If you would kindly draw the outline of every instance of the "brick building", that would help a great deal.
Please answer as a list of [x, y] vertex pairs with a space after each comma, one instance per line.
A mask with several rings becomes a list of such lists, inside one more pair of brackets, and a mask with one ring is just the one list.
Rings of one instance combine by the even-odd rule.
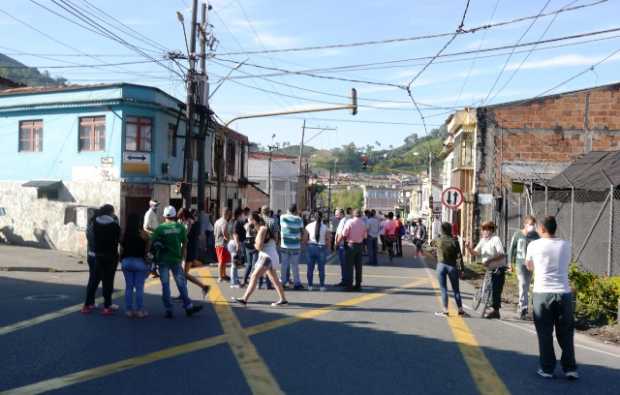
[[[464, 193], [464, 204], [457, 210], [444, 210], [443, 218], [457, 225], [460, 235], [471, 240], [477, 240], [480, 224], [488, 219], [502, 225], [499, 230], [505, 240], [514, 229], [509, 229], [508, 218], [517, 213], [511, 213], [509, 207], [514, 184], [519, 191], [523, 184], [523, 199], [531, 198], [535, 185], [544, 185], [577, 158], [588, 152], [616, 150], [620, 148], [620, 82], [576, 91], [477, 108], [468, 108], [451, 115], [446, 122], [449, 134], [444, 143], [444, 172], [443, 176], [444, 188], [451, 186], [459, 187]], [[523, 202], [523, 211], [527, 211], [527, 204]]]

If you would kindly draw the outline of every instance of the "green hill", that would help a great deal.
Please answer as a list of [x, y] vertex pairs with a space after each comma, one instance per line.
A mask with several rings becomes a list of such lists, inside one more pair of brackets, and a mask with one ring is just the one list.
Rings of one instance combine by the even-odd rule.
[[18, 61], [6, 55], [0, 54], [0, 77], [1, 77], [29, 86], [63, 85], [68, 81], [63, 78], [53, 78], [47, 71], [41, 72], [36, 68], [29, 67]]

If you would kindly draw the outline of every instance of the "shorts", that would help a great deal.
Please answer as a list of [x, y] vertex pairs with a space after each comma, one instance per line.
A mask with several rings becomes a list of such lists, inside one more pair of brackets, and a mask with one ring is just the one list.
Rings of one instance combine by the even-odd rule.
[[255, 264], [254, 270], [256, 271], [261, 269], [262, 268], [270, 269], [273, 267], [273, 263], [271, 257], [267, 254], [261, 251], [258, 255], [258, 258]]
[[231, 257], [229, 251], [223, 246], [216, 246], [215, 249], [217, 260], [219, 264], [226, 264], [230, 262], [231, 262]]

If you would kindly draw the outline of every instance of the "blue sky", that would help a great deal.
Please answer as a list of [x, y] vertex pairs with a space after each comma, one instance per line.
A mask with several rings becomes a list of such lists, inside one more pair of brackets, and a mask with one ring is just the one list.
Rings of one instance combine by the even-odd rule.
[[[413, 36], [454, 31], [460, 21], [466, 1], [396, 0], [359, 1], [237, 0], [213, 0], [210, 18], [219, 42], [217, 53], [345, 43]], [[304, 116], [309, 127], [330, 126], [338, 129], [317, 134], [309, 130], [310, 144], [324, 149], [353, 142], [359, 145], [381, 143], [383, 147], [400, 145], [405, 137], [412, 133], [425, 134], [420, 118], [403, 89], [290, 75], [270, 77], [270, 81], [245, 76], [272, 72], [245, 65], [231, 75], [236, 79], [225, 82], [212, 100], [212, 109], [224, 120], [243, 114], [325, 106], [320, 101], [345, 103], [348, 99], [305, 91], [294, 87], [347, 96], [353, 86], [358, 89], [361, 104], [372, 106], [361, 108], [357, 117], [343, 111], [241, 121], [232, 124], [234, 128], [260, 143], [280, 142], [299, 143]], [[505, 55], [473, 59], [475, 55], [441, 58], [424, 72], [413, 86], [414, 97], [421, 103], [444, 107], [477, 105], [488, 96], [486, 103], [496, 103], [536, 96], [620, 48], [620, 32], [557, 43], [562, 44], [601, 38], [609, 39], [532, 52], [520, 67], [530, 47], [520, 49], [512, 56], [494, 90], [489, 93], [508, 57], [509, 50], [490, 53]], [[56, 42], [0, 12], [0, 50], [29, 65], [44, 66], [140, 61], [145, 58], [106, 38], [87, 31], [25, 0], [2, 0], [0, 9], [52, 36]], [[215, 83], [238, 61], [274, 68], [301, 70], [433, 56], [447, 41], [446, 37], [379, 45], [266, 55], [219, 55], [233, 63], [208, 63], [210, 78]], [[189, 21], [189, 0], [88, 0], [167, 49], [184, 51], [185, 45], [175, 11], [181, 10]], [[611, 0], [595, 6], [538, 19], [521, 41], [526, 42], [619, 27], [620, 3], [616, 0]], [[54, 75], [61, 75], [78, 84], [123, 81], [157, 86], [181, 99], [185, 96], [183, 82], [169, 70], [152, 63], [103, 68], [48, 69]], [[469, 28], [484, 24], [539, 14], [547, 0], [471, 0], [464, 27]], [[448, 53], [515, 44], [524, 33], [532, 21], [525, 21], [498, 28], [458, 36], [444, 52]], [[405, 85], [422, 67], [425, 61], [392, 63], [391, 67], [325, 73], [321, 75]], [[559, 88], [557, 92], [616, 82], [619, 56], [614, 56], [594, 70]], [[447, 109], [422, 107], [429, 130], [445, 121]], [[568, 6], [588, 4], [596, 0], [551, 0], [544, 11], [549, 12]], [[127, 40], [149, 49], [153, 57], [163, 56], [154, 47], [124, 35]], [[55, 11], [64, 12], [50, 0], [35, 0]], [[85, 6], [82, 0], [70, 0], [76, 5]]]

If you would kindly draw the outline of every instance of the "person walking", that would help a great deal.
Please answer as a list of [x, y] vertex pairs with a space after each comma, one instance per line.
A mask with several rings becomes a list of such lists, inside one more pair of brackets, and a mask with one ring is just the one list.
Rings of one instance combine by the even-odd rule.
[[[274, 215], [273, 211], [267, 205], [261, 206], [261, 216], [266, 226], [270, 229], [271, 235], [276, 245], [276, 251], [280, 243], [280, 233], [279, 216], [277, 219]], [[270, 280], [268, 276], [261, 276], [259, 283], [259, 288], [273, 289], [273, 285]], [[278, 263], [273, 266], [277, 273], [277, 271], [280, 265], [281, 257], [280, 251], [277, 251], [279, 259], [278, 258]]]
[[119, 248], [120, 234], [121, 230], [112, 205], [106, 204], [99, 209], [99, 216], [94, 220], [93, 230], [95, 246], [95, 260], [97, 273], [97, 277], [102, 280], [103, 287], [104, 307], [102, 311], [102, 315], [111, 315], [119, 307], [112, 304], [112, 297], [115, 273], [118, 265], [119, 255]]
[[197, 278], [189, 273], [194, 264], [198, 264], [197, 257], [198, 259], [198, 248], [200, 233], [201, 232], [200, 225], [196, 220], [194, 213], [183, 208], [181, 208], [177, 214], [178, 222], [184, 226], [186, 230], [188, 239], [184, 264], [184, 270], [186, 279], [200, 288], [204, 299], [211, 288], [209, 286], [204, 284]]
[[529, 270], [534, 272], [533, 305], [535, 326], [539, 345], [539, 357], [540, 367], [537, 372], [542, 378], [553, 378], [555, 367], [557, 362], [553, 342], [553, 332], [555, 327], [555, 334], [562, 352], [561, 359], [561, 364], [565, 377], [570, 380], [575, 380], [579, 378], [575, 356], [574, 341], [574, 322], [573, 299], [568, 277], [569, 267], [571, 259], [571, 243], [556, 237], [557, 225], [555, 217], [548, 215], [537, 228], [541, 238], [530, 243], [527, 249], [525, 261]]
[[228, 208], [224, 208], [222, 211], [222, 216], [215, 222], [214, 226], [215, 248], [218, 264], [218, 282], [227, 281], [231, 281], [230, 277], [226, 275], [226, 269], [227, 265], [232, 260], [227, 248], [227, 244], [230, 239], [229, 226], [229, 222], [232, 216], [232, 211]]
[[88, 223], [86, 231], [87, 247], [87, 262], [89, 269], [89, 273], [86, 292], [85, 302], [80, 312], [84, 314], [89, 314], [92, 310], [96, 308], [95, 301], [95, 295], [101, 281], [97, 274], [96, 263], [94, 232], [94, 224], [95, 220], [99, 215], [99, 211], [95, 210]]
[[150, 236], [159, 225], [160, 221], [159, 209], [160, 203], [156, 200], [149, 200], [149, 208], [144, 216], [143, 225], [143, 230]]
[[463, 272], [463, 262], [460, 247], [458, 241], [452, 237], [451, 229], [452, 225], [446, 222], [441, 225], [441, 236], [432, 240], [431, 247], [435, 248], [437, 253], [437, 263], [436, 270], [441, 291], [441, 296], [443, 311], [435, 313], [435, 315], [449, 317], [448, 304], [447, 282], [446, 277], [450, 282], [458, 310], [458, 315], [465, 315], [463, 308], [459, 285], [459, 279]]
[[[347, 260], [345, 283], [345, 290], [350, 291], [360, 291], [362, 282], [362, 245], [367, 235], [366, 226], [361, 218], [362, 214], [361, 210], [357, 209], [354, 212], [354, 218], [347, 222], [343, 231], [342, 238], [347, 244], [346, 256]], [[353, 269], [355, 272], [355, 281], [353, 281]]]
[[[125, 314], [130, 318], [145, 318], [148, 314], [144, 307], [143, 301], [145, 281], [151, 268], [146, 263], [145, 259], [147, 251], [147, 246], [148, 234], [140, 227], [138, 215], [132, 214], [128, 217], [121, 245], [121, 266], [125, 281]], [[135, 293], [135, 306], [133, 302], [134, 297]]]
[[487, 221], [481, 225], [482, 233], [482, 237], [477, 246], [473, 250], [470, 242], [466, 242], [466, 248], [473, 257], [481, 257], [483, 265], [487, 267], [487, 270], [493, 270], [492, 279], [492, 306], [493, 310], [484, 316], [488, 319], [500, 319], [501, 297], [505, 280], [506, 265], [504, 249], [500, 238], [494, 234], [496, 227], [492, 221]]
[[280, 216], [281, 247], [280, 251], [282, 256], [281, 279], [282, 284], [285, 285], [289, 282], [288, 270], [290, 269], [293, 275], [294, 285], [295, 290], [305, 289], [301, 283], [299, 269], [299, 265], [302, 241], [304, 240], [304, 232], [303, 221], [297, 214], [297, 208], [296, 204], [291, 204], [287, 213]]
[[251, 225], [258, 229], [256, 239], [255, 249], [259, 251], [257, 260], [252, 273], [249, 284], [242, 298], [233, 297], [231, 301], [241, 304], [245, 306], [256, 288], [259, 280], [266, 274], [274, 286], [279, 298], [276, 302], [272, 303], [271, 306], [276, 307], [288, 304], [285, 295], [283, 286], [277, 276], [276, 268], [279, 264], [279, 256], [274, 238], [275, 236], [267, 225], [262, 217], [257, 212], [251, 213], [250, 221]]
[[524, 219], [523, 228], [515, 232], [512, 238], [508, 254], [508, 261], [510, 264], [510, 270], [515, 270], [518, 276], [519, 290], [519, 302], [518, 307], [521, 320], [526, 320], [528, 315], [529, 297], [528, 297], [532, 274], [525, 264], [525, 260], [527, 248], [530, 242], [537, 240], [539, 236], [535, 229], [536, 227], [536, 219], [528, 214]]
[[307, 260], [307, 270], [308, 290], [310, 291], [314, 290], [313, 285], [314, 268], [318, 265], [319, 277], [319, 291], [326, 291], [325, 282], [325, 273], [326, 255], [328, 247], [331, 241], [331, 236], [327, 226], [322, 221], [322, 214], [318, 211], [314, 216], [314, 221], [310, 223], [306, 226], [306, 231], [308, 235]]
[[376, 212], [374, 209], [370, 211], [368, 219], [366, 225], [367, 230], [368, 256], [368, 264], [374, 266], [378, 266], [378, 256], [377, 258], [378, 250], [378, 239], [380, 231], [380, 223], [376, 216]]

